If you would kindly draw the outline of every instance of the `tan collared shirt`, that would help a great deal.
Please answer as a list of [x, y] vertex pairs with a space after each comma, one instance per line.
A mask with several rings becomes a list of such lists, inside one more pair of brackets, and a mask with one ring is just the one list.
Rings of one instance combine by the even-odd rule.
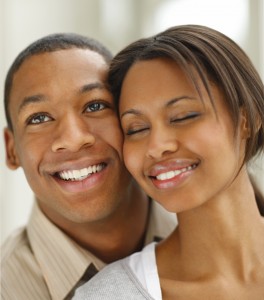
[[[26, 228], [23, 228], [9, 237], [2, 247], [1, 252], [1, 295], [3, 300], [32, 300], [53, 299], [55, 300], [70, 299], [76, 287], [93, 276], [94, 274], [104, 266], [104, 263], [89, 252], [81, 247], [46, 218], [37, 205], [34, 205], [30, 220]], [[146, 234], [145, 245], [155, 240], [163, 239], [171, 233], [177, 223], [175, 215], [167, 212], [159, 205], [152, 200], [149, 222]]]

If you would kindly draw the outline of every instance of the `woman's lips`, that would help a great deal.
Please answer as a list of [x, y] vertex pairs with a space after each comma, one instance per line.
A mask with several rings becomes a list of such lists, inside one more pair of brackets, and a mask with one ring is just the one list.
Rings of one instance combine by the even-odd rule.
[[164, 170], [157, 172], [156, 176], [148, 176], [156, 188], [161, 189], [165, 189], [175, 187], [177, 187], [183, 183], [193, 172], [197, 167], [199, 163], [193, 163], [193, 164], [180, 168], [179, 167], [174, 169], [170, 168], [170, 169], [166, 171]]
[[197, 167], [197, 164], [193, 164], [193, 165], [186, 167], [185, 167], [181, 169], [173, 170], [166, 172], [161, 173], [158, 175], [156, 177], [157, 180], [163, 180], [161, 181], [165, 180], [170, 179], [181, 174], [182, 173], [189, 171]]

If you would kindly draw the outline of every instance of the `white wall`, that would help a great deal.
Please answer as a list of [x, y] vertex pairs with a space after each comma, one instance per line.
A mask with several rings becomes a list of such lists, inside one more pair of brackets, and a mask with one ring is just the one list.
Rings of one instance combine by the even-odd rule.
[[[96, 38], [108, 46], [114, 53], [130, 42], [145, 35], [149, 35], [163, 29], [157, 21], [158, 7], [167, 1], [163, 0], [44, 0], [0, 0], [0, 92], [3, 96], [3, 87], [5, 74], [17, 54], [30, 43], [36, 39], [50, 33], [65, 31], [76, 32]], [[22, 170], [10, 171], [5, 165], [5, 156], [3, 139], [1, 135], [0, 142], [0, 191], [1, 225], [1, 242], [8, 236], [13, 229], [26, 223], [33, 200], [33, 196], [26, 182]], [[263, 23], [264, 9], [262, 0], [248, 0], [251, 17], [246, 29], [243, 47], [252, 59], [264, 79], [264, 61], [263, 57], [264, 49], [264, 27]], [[219, 11], [214, 4], [224, 2], [211, 1], [211, 5], [207, 4], [208, 16], [219, 16]], [[3, 102], [1, 96], [0, 107], [0, 125], [1, 131], [5, 124]], [[263, 174], [263, 162], [257, 162], [260, 184], [264, 185]], [[180, 20], [180, 15], [175, 17], [168, 26], [176, 25]], [[233, 12], [227, 7], [228, 14], [235, 14], [237, 10]], [[204, 1], [200, 1], [201, 12], [205, 11], [202, 5]], [[220, 15], [224, 24], [226, 15]], [[203, 18], [205, 25], [209, 22], [207, 18]], [[186, 12], [186, 23], [190, 13]], [[166, 2], [183, 2], [178, 0]], [[245, 2], [246, 0], [236, 0]]]

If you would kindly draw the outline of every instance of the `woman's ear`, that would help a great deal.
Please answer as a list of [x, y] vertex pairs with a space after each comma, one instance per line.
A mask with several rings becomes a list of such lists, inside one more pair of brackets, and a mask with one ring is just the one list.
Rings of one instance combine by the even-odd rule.
[[[241, 111], [241, 118], [240, 122], [241, 136], [243, 139], [248, 139], [252, 134], [251, 130], [249, 126], [248, 117], [244, 108], [242, 108]], [[259, 131], [261, 124], [260, 118], [258, 114], [256, 117], [255, 115], [255, 121], [256, 127], [255, 125], [254, 131], [253, 133], [255, 134]]]
[[240, 126], [241, 138], [244, 139], [248, 139], [251, 135], [251, 134], [248, 122], [248, 118], [246, 112], [244, 108], [242, 108], [240, 114]]
[[6, 150], [6, 163], [9, 168], [14, 170], [18, 168], [20, 166], [20, 162], [18, 156], [16, 152], [15, 145], [14, 134], [10, 129], [6, 128], [4, 130], [5, 152]]

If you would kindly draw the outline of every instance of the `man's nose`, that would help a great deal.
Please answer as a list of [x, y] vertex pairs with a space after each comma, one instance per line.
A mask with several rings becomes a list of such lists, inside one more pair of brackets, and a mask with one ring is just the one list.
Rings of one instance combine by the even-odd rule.
[[146, 152], [146, 156], [149, 158], [155, 159], [159, 159], [163, 157], [164, 155], [172, 153], [177, 151], [179, 147], [179, 141], [177, 138], [176, 133], [172, 130], [163, 126], [165, 127], [153, 128], [152, 129], [149, 138], [147, 151]]
[[64, 116], [63, 120], [61, 120], [56, 129], [56, 132], [54, 132], [55, 138], [52, 145], [52, 152], [64, 151], [69, 150], [67, 151], [75, 152], [79, 151], [82, 147], [88, 147], [92, 146], [95, 142], [95, 135], [91, 131], [89, 127], [88, 121], [83, 116], [75, 115], [71, 115], [69, 114]]

